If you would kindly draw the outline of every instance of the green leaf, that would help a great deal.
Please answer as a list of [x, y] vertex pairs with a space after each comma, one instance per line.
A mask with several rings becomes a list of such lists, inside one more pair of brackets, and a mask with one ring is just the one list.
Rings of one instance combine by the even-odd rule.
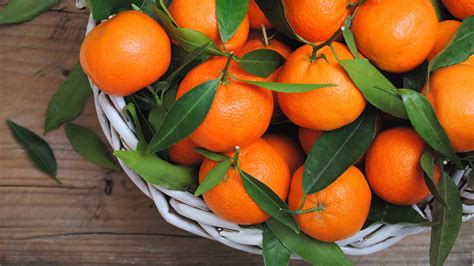
[[242, 68], [249, 73], [265, 78], [267, 77], [275, 71], [285, 62], [285, 58], [277, 52], [273, 50], [267, 49], [259, 49], [250, 52], [246, 54], [241, 58], [236, 59], [236, 60]]
[[184, 95], [176, 102], [172, 106], [166, 115], [160, 129], [153, 137], [148, 148], [148, 152], [151, 153], [163, 150], [182, 139], [188, 136], [202, 123], [211, 107], [219, 85], [219, 80], [215, 79], [201, 84], [194, 88]]
[[247, 14], [248, 6], [248, 0], [216, 0], [216, 17], [217, 15], [219, 33], [223, 44], [225, 44], [235, 33]]
[[201, 148], [195, 148], [194, 150], [198, 153], [211, 160], [219, 162], [229, 159], [229, 157], [223, 154], [217, 153]]
[[348, 16], [344, 23], [344, 26], [342, 30], [342, 31], [344, 39], [348, 47], [352, 54], [355, 58], [359, 58], [359, 54], [357, 49], [355, 39], [352, 31], [351, 30], [352, 16]]
[[223, 161], [222, 161], [209, 171], [205, 178], [201, 183], [197, 189], [194, 194], [197, 197], [210, 190], [214, 187], [222, 180], [223, 180], [227, 173], [231, 165], [231, 159], [229, 158]]
[[31, 159], [33, 163], [38, 169], [52, 177], [57, 183], [61, 184], [61, 182], [56, 178], [57, 166], [56, 160], [53, 152], [47, 142], [33, 132], [17, 124], [10, 120], [7, 120], [7, 124], [10, 130], [12, 135], [18, 143], [25, 149]]
[[428, 147], [429, 148], [426, 148], [422, 155], [420, 160], [420, 164], [424, 172], [424, 180], [426, 185], [431, 193], [435, 199], [443, 205], [443, 206], [448, 207], [442, 196], [438, 191], [436, 188], [434, 170], [434, 157], [432, 149]]
[[263, 254], [265, 266], [288, 266], [291, 254], [291, 253], [281, 242], [273, 233], [268, 226], [265, 226], [263, 232]]
[[394, 116], [401, 118], [406, 119], [407, 115], [402, 101], [399, 96], [395, 87], [388, 79], [384, 77], [382, 73], [378, 70], [365, 58], [357, 58], [359, 59], [343, 60], [339, 62], [346, 71], [352, 80], [361, 91], [367, 100], [370, 103], [379, 109]]
[[83, 71], [79, 63], [77, 63], [74, 67], [64, 83], [63, 83], [52, 97], [49, 103], [45, 119], [45, 132], [48, 132], [54, 129], [56, 129], [64, 123], [74, 120], [82, 111], [92, 91], [90, 84], [86, 75]]
[[160, 128], [166, 114], [166, 109], [159, 105], [157, 105], [150, 111], [148, 117], [148, 121], [155, 132], [157, 132]]
[[107, 147], [104, 143], [94, 132], [89, 129], [72, 123], [65, 124], [65, 131], [68, 138], [71, 144], [75, 151], [79, 153], [82, 158], [104, 168], [112, 170], [118, 170], [120, 169], [117, 165], [113, 160], [109, 151]]
[[270, 21], [271, 25], [287, 36], [293, 38], [297, 39], [297, 36], [289, 24], [286, 18], [284, 6], [282, 0], [256, 0], [256, 2], [259, 7], [264, 13], [266, 18]]
[[107, 19], [112, 15], [121, 11], [128, 10], [133, 10], [132, 5], [134, 4], [147, 13], [149, 11], [144, 5], [147, 3], [151, 4], [156, 2], [152, 0], [86, 0], [86, 4], [93, 16], [93, 20], [103, 20]]
[[474, 54], [474, 14], [465, 19], [453, 39], [447, 47], [430, 62], [429, 67], [429, 73], [438, 69], [456, 64], [464, 61], [468, 59], [470, 55]]
[[322, 242], [311, 238], [303, 234], [297, 234], [295, 233], [275, 219], [269, 219], [266, 223], [275, 236], [282, 242], [284, 246], [307, 262], [313, 265], [352, 265], [348, 258], [345, 255], [337, 244]]
[[261, 87], [270, 90], [278, 92], [287, 93], [292, 93], [305, 92], [317, 89], [331, 87], [335, 86], [335, 84], [292, 84], [288, 83], [270, 82], [263, 82], [257, 81], [243, 80], [235, 77], [235, 76], [231, 76], [235, 79], [241, 82]]
[[310, 194], [315, 193], [327, 187], [346, 171], [352, 165], [366, 152], [375, 137], [376, 131], [376, 121], [377, 115], [375, 110], [366, 109], [355, 122], [333, 131], [325, 132], [314, 144], [309, 153], [304, 165], [303, 180], [303, 190], [305, 194]]
[[386, 224], [390, 224], [394, 225], [396, 224], [408, 226], [430, 226], [433, 224], [431, 222], [424, 218], [416, 211], [410, 206], [404, 206], [394, 205], [384, 201], [375, 195], [373, 194], [369, 214], [367, 219], [372, 222]]
[[426, 61], [425, 62], [413, 70], [412, 70], [406, 74], [403, 78], [403, 85], [405, 88], [409, 88], [420, 92], [426, 83], [427, 78], [428, 64]]
[[145, 141], [145, 137], [138, 117], [136, 105], [133, 103], [129, 103], [124, 107], [123, 111], [125, 114], [126, 115], [128, 114], [132, 121], [135, 129], [135, 133], [139, 141]]
[[266, 185], [247, 173], [241, 170], [240, 175], [244, 186], [248, 194], [255, 202], [259, 207], [269, 215], [290, 228], [293, 232], [299, 233], [299, 228], [297, 223], [294, 217], [286, 212], [289, 208], [285, 202], [274, 192]]
[[453, 19], [453, 18], [446, 9], [442, 3], [442, 0], [431, 0], [439, 21], [441, 21], [449, 19]]
[[160, 186], [168, 189], [184, 191], [195, 184], [197, 181], [197, 170], [191, 167], [174, 165], [160, 158], [153, 154], [148, 154], [143, 151], [126, 150], [128, 151], [114, 151], [113, 155], [123, 161], [126, 165], [143, 178], [146, 182]]
[[[170, 74], [166, 76], [166, 81], [165, 81], [168, 85], [173, 83], [177, 83], [177, 81], [181, 80], [185, 75], [188, 72], [199, 63], [203, 61], [203, 59], [208, 57], [203, 57], [203, 54], [211, 47], [212, 43], [208, 43], [193, 50], [189, 53], [185, 53], [181, 59], [182, 60], [176, 60], [174, 53], [172, 59], [173, 63], [178, 61], [179, 66], [175, 67]], [[178, 50], [178, 56], [182, 51], [175, 48], [177, 46], [174, 46], [174, 51]]]
[[218, 46], [206, 35], [200, 32], [191, 29], [176, 27], [173, 23], [168, 15], [163, 11], [152, 5], [147, 5], [159, 19], [162, 23], [162, 25], [167, 32], [172, 41], [180, 46], [185, 50], [189, 52], [211, 43], [211, 44], [206, 50], [207, 53], [213, 55], [225, 55], [225, 53], [221, 52]]
[[52, 8], [58, 4], [60, 0], [43, 0], [39, 1], [37, 0], [10, 0], [4, 8], [0, 10], [0, 24], [10, 24], [19, 23], [31, 20], [46, 11]]
[[458, 188], [452, 179], [443, 172], [442, 172], [438, 186], [439, 189], [449, 207], [449, 208], [443, 207], [439, 202], [435, 200], [432, 213], [433, 221], [439, 223], [432, 227], [431, 233], [430, 250], [430, 265], [443, 265], [451, 250], [459, 233], [462, 221], [462, 204]]
[[417, 132], [428, 144], [432, 148], [447, 157], [461, 169], [462, 167], [461, 163], [451, 146], [450, 142], [446, 133], [440, 124], [433, 108], [425, 96], [415, 91], [407, 89], [400, 89], [399, 92], [402, 98], [411, 123]]

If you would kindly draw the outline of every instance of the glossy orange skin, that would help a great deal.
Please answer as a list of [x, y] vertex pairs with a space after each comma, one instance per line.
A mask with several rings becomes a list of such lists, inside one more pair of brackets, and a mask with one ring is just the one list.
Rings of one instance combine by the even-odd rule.
[[[239, 174], [234, 168], [231, 168], [223, 180], [217, 185], [207, 192], [202, 195], [207, 205], [215, 214], [224, 219], [231, 222], [244, 225], [257, 224], [266, 221], [269, 217], [250, 197], [246, 192]], [[277, 194], [281, 199], [285, 201], [287, 196], [290, 182], [290, 173], [286, 163], [278, 151], [264, 140], [260, 139], [252, 144], [242, 148], [239, 156], [241, 169], [265, 184]], [[219, 163], [208, 159], [204, 159], [199, 172], [199, 182], [203, 181], [208, 172]], [[226, 153], [231, 157], [234, 153]]]
[[[433, 73], [430, 80], [430, 89], [427, 95], [428, 100], [430, 101], [436, 113], [441, 124], [445, 130], [455, 151], [458, 152], [466, 152], [474, 150], [474, 66], [463, 63], [440, 69]], [[425, 87], [423, 92], [427, 92]]]
[[117, 96], [127, 96], [158, 80], [168, 69], [171, 58], [171, 47], [168, 35], [156, 21], [144, 13], [136, 11], [124, 11], [97, 26], [85, 38], [80, 49], [80, 62], [84, 71], [94, 84], [107, 94]]
[[[243, 146], [249, 145], [260, 138], [265, 132], [269, 125], [273, 110], [273, 97], [271, 91], [255, 86], [239, 82], [230, 78], [227, 85], [221, 84], [218, 89], [212, 105], [206, 117], [199, 127], [190, 135], [191, 139], [199, 146], [215, 152], [226, 152], [233, 149], [236, 145]], [[177, 92], [176, 98], [178, 99], [183, 95], [195, 87], [209, 80], [218, 78], [224, 68], [227, 59], [220, 57], [211, 59], [192, 69], [185, 77], [181, 83]], [[229, 70], [230, 74], [238, 77], [242, 79], [251, 79], [258, 80], [258, 77], [252, 76], [239, 68], [238, 64], [234, 60]]]
[[474, 1], [472, 0], [442, 0], [442, 2], [446, 8], [447, 8], [450, 13], [459, 19], [463, 20], [464, 19], [471, 15], [474, 15]]
[[[218, 27], [218, 23], [216, 15], [216, 0], [203, 0], [199, 1], [193, 0], [173, 0], [169, 7], [169, 11], [178, 26], [195, 30], [203, 33], [213, 40], [213, 41], [222, 47], [222, 42], [220, 38]], [[228, 41], [225, 45], [228, 50], [235, 51], [242, 47], [247, 39], [249, 31], [249, 20], [247, 15], [233, 36]]]
[[265, 134], [262, 138], [266, 141], [276, 149], [280, 153], [287, 164], [291, 173], [294, 173], [300, 165], [301, 166], [304, 162], [306, 157], [298, 142], [292, 138], [288, 136], [281, 134]]
[[285, 8], [285, 12], [288, 22], [296, 33], [305, 39], [312, 42], [316, 42], [328, 40], [343, 24], [349, 13], [346, 0], [334, 0], [330, 1], [324, 0], [283, 0]]
[[[420, 165], [420, 158], [427, 146], [425, 142], [419, 136], [414, 129], [405, 127], [387, 129], [378, 135], [367, 153], [365, 165], [366, 176], [373, 191], [381, 198], [390, 203], [400, 205], [409, 205], [417, 203], [426, 198], [431, 193], [424, 183], [423, 171]], [[435, 182], [438, 182], [440, 171], [436, 165], [435, 170]]]
[[461, 22], [454, 20], [447, 20], [439, 23], [438, 29], [438, 33], [436, 41], [434, 46], [427, 58], [428, 61], [430, 61], [435, 57], [443, 50], [447, 47], [448, 44], [452, 39], [458, 30], [461, 24]]
[[399, 73], [406, 72], [413, 69], [422, 63], [427, 57], [434, 45], [437, 37], [438, 25], [438, 20], [434, 8], [429, 0], [367, 0], [359, 9], [353, 21], [352, 28], [358, 49], [371, 61], [377, 66], [383, 70], [390, 72]]
[[[296, 50], [290, 57], [284, 65], [278, 77], [278, 82], [286, 83], [321, 84], [337, 84], [333, 87], [323, 88], [301, 93], [277, 93], [279, 105], [285, 115], [294, 123], [301, 127], [326, 131], [337, 129], [354, 121], [362, 112], [366, 105], [366, 101], [362, 94], [344, 70], [336, 60], [330, 47], [325, 47], [318, 51], [318, 55], [323, 53], [327, 59], [320, 58], [311, 63], [310, 60], [312, 49], [310, 45], [304, 45]], [[337, 42], [332, 43], [340, 59], [352, 59], [353, 57], [346, 46]]]
[[[315, 239], [326, 242], [333, 242], [347, 238], [358, 232], [362, 227], [368, 215], [372, 196], [369, 186], [364, 176], [360, 170], [353, 166], [351, 166], [339, 177], [330, 185], [323, 190], [307, 196], [303, 208], [305, 210], [322, 205], [325, 210], [304, 214], [296, 215], [296, 219], [302, 231]], [[290, 209], [295, 210], [301, 206], [303, 196], [302, 183], [302, 176], [304, 169], [302, 165], [293, 176], [288, 197], [288, 201]]]
[[203, 161], [203, 156], [193, 150], [198, 147], [189, 137], [184, 139], [171, 146], [168, 150], [169, 155], [170, 159], [173, 163], [185, 165], [198, 165]]
[[309, 153], [313, 145], [322, 134], [324, 132], [301, 127], [299, 127], [298, 133], [299, 141], [303, 149], [306, 154], [310, 154]]
[[273, 28], [269, 21], [268, 20], [265, 15], [254, 0], [249, 0], [248, 6], [249, 5], [247, 14], [249, 19], [250, 27], [252, 29], [257, 30], [261, 30], [263, 24], [266, 29], [271, 29]]

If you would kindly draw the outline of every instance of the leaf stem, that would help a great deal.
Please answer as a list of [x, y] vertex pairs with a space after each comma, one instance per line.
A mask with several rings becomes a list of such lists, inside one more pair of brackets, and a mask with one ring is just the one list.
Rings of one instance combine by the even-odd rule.
[[269, 38], [268, 38], [266, 29], [264, 25], [262, 24], [261, 26], [262, 30], [263, 40], [264, 44], [266, 47], [270, 45]]
[[222, 84], [227, 85], [229, 81], [229, 68], [231, 63], [234, 56], [233, 52], [232, 51], [228, 53], [227, 60], [226, 64], [222, 72], [223, 73], [222, 76], [221, 80]]
[[305, 214], [313, 212], [320, 212], [325, 210], [325, 206], [321, 203], [318, 203], [318, 205], [316, 207], [304, 210], [288, 210], [285, 212], [292, 214]]
[[234, 149], [235, 151], [234, 155], [232, 159], [233, 159], [233, 161], [231, 165], [234, 169], [235, 168], [239, 169], [240, 172], [240, 163], [239, 159], [240, 153], [240, 146], [236, 146]]
[[318, 59], [317, 54], [318, 51], [324, 47], [327, 46], [331, 45], [333, 41], [334, 41], [343, 33], [341, 32], [343, 31], [339, 30], [335, 33], [334, 33], [332, 37], [324, 42], [318, 45], [316, 45], [312, 44], [313, 49], [312, 52], [310, 59], [311, 64], [312, 63], [317, 59]]

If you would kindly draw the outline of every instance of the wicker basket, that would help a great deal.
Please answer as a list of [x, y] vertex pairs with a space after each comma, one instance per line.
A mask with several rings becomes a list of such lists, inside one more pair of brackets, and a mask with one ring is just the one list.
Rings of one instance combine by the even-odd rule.
[[[218, 241], [228, 246], [244, 251], [257, 254], [262, 254], [262, 233], [261, 229], [243, 228], [238, 225], [226, 221], [218, 217], [210, 211], [203, 200], [188, 192], [173, 191], [147, 183], [139, 176], [120, 161], [121, 166], [125, 172], [141, 191], [154, 201], [157, 208], [163, 218], [169, 223], [188, 232], [210, 239]], [[106, 137], [114, 150], [126, 149], [135, 149], [138, 141], [132, 124], [122, 111], [126, 104], [122, 97], [109, 96], [102, 92], [91, 82], [93, 90], [96, 109], [99, 121]], [[387, 248], [401, 240], [406, 236], [415, 234], [430, 229], [429, 227], [418, 227], [398, 225], [373, 224], [347, 239], [336, 242], [347, 255], [364, 255], [374, 253]], [[474, 217], [474, 205], [463, 204], [463, 222], [469, 220]], [[416, 205], [411, 206], [425, 218], [431, 219], [431, 205], [427, 203], [425, 208], [421, 209]], [[469, 170], [455, 172], [452, 177], [457, 184], [463, 184]], [[474, 193], [464, 185], [459, 189], [463, 199], [474, 200]], [[95, 21], [90, 17], [87, 27], [87, 33], [95, 27]], [[78, 1], [78, 7], [81, 7], [81, 1]]]

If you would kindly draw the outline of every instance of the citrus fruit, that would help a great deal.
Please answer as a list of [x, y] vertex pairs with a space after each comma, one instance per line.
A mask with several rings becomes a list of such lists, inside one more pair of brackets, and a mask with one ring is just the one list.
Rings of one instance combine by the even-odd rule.
[[323, 132], [321, 131], [309, 129], [307, 128], [299, 127], [298, 133], [299, 141], [303, 149], [306, 154], [310, 154], [309, 153], [313, 145], [322, 134]]
[[[430, 195], [430, 191], [425, 184], [423, 171], [420, 165], [420, 158], [427, 146], [425, 142], [419, 136], [414, 129], [405, 127], [398, 127], [389, 129], [382, 132], [377, 136], [367, 153], [365, 166], [366, 176], [372, 189], [379, 197], [392, 204], [407, 205], [418, 203]], [[435, 183], [439, 178], [439, 169], [436, 165], [435, 170]]]
[[[261, 223], [268, 219], [269, 215], [264, 212], [250, 197], [247, 193], [237, 170], [231, 167], [222, 181], [217, 185], [207, 192], [202, 195], [208, 207], [217, 215], [233, 223], [248, 225]], [[239, 159], [241, 169], [255, 178], [262, 182], [275, 192], [282, 200], [286, 200], [290, 182], [290, 173], [287, 165], [280, 153], [272, 146], [261, 138], [250, 145], [241, 148]], [[199, 182], [202, 182], [210, 170], [219, 163], [208, 159], [204, 159], [199, 172]], [[232, 156], [232, 152], [226, 154]]]
[[294, 173], [298, 167], [304, 163], [305, 159], [305, 155], [298, 142], [288, 136], [281, 134], [267, 134], [262, 137], [266, 141], [276, 149], [281, 155], [289, 167], [290, 173]]
[[97, 26], [85, 37], [80, 50], [80, 62], [84, 71], [94, 84], [107, 94], [117, 96], [127, 96], [145, 87], [160, 78], [168, 69], [171, 59], [171, 47], [168, 35], [156, 21], [142, 12], [134, 11], [124, 11]]
[[461, 22], [454, 20], [447, 20], [439, 23], [438, 30], [437, 38], [434, 46], [427, 58], [428, 61], [430, 61], [435, 57], [443, 50], [445, 49], [458, 30], [461, 24]]
[[352, 24], [352, 28], [358, 49], [371, 61], [376, 65], [383, 70], [397, 73], [406, 72], [415, 68], [425, 60], [432, 49], [436, 41], [438, 28], [438, 20], [434, 8], [429, 0], [368, 0], [362, 4], [356, 14]]
[[[304, 203], [303, 210], [308, 210], [316, 207], [317, 211], [296, 215], [296, 219], [300, 227], [301, 231], [318, 240], [326, 242], [333, 242], [347, 238], [359, 231], [362, 227], [368, 215], [371, 202], [371, 191], [364, 176], [358, 168], [351, 166], [329, 186], [322, 190], [313, 194], [307, 195], [306, 199]], [[304, 168], [300, 167], [294, 174], [291, 182], [288, 200], [289, 206], [291, 210], [296, 210], [300, 208], [303, 199], [302, 178]]]
[[193, 150], [198, 147], [189, 137], [184, 139], [183, 139], [178, 142], [170, 147], [168, 151], [170, 159], [173, 163], [187, 165], [197, 165], [201, 163], [203, 159], [203, 156]]
[[[304, 45], [296, 50], [288, 59], [281, 70], [278, 78], [278, 82], [286, 83], [321, 84], [335, 84], [335, 86], [299, 93], [278, 93], [278, 103], [284, 114], [294, 123], [301, 127], [309, 128], [315, 130], [333, 130], [353, 122], [362, 112], [366, 104], [365, 98], [336, 60], [330, 47], [324, 47], [318, 51], [318, 55], [324, 54], [327, 59], [319, 58], [311, 62], [312, 47], [308, 45]], [[336, 52], [341, 60], [353, 58], [347, 47], [341, 43], [332, 42]]]
[[[231, 150], [237, 145], [243, 146], [248, 145], [260, 138], [269, 126], [273, 110], [273, 97], [271, 91], [262, 88], [237, 81], [230, 78], [227, 84], [220, 84], [211, 107], [206, 117], [199, 127], [191, 134], [191, 139], [199, 146], [215, 152], [225, 152]], [[195, 87], [205, 82], [219, 77], [226, 64], [226, 58], [213, 58], [197, 66], [188, 73], [180, 84], [176, 97], [178, 99], [183, 95]], [[234, 60], [230, 66], [229, 73], [242, 79], [259, 79], [244, 72]]]
[[[474, 83], [473, 79], [474, 75], [474, 66], [466, 64], [459, 64], [440, 69], [434, 72], [431, 77], [429, 85], [429, 91], [426, 96], [431, 103], [435, 111], [442, 126], [446, 132], [455, 151], [460, 152], [465, 152], [474, 150]], [[425, 87], [424, 92], [427, 92]]]
[[[216, 0], [202, 0], [198, 1], [190, 0], [173, 0], [169, 7], [169, 12], [179, 27], [187, 28], [198, 31], [208, 36], [212, 40], [219, 45], [222, 46], [222, 42], [220, 38], [216, 13]], [[228, 50], [235, 51], [242, 47], [246, 40], [249, 32], [249, 21], [247, 15], [233, 36], [228, 41], [225, 45]]]
[[247, 14], [249, 19], [250, 27], [251, 29], [260, 30], [261, 30], [262, 26], [262, 25], [267, 29], [272, 29], [272, 26], [268, 20], [265, 15], [255, 1], [256, 0], [249, 0], [248, 6], [249, 5]]
[[339, 30], [342, 25], [349, 14], [349, 10], [347, 8], [347, 0], [334, 0], [330, 1], [324, 0], [283, 0], [286, 15], [288, 22], [296, 33], [308, 41], [315, 42], [328, 40], [335, 32]]
[[474, 15], [474, 1], [472, 0], [442, 0], [442, 2], [446, 8], [447, 8], [450, 13], [459, 19], [463, 20], [464, 19], [471, 15]]

